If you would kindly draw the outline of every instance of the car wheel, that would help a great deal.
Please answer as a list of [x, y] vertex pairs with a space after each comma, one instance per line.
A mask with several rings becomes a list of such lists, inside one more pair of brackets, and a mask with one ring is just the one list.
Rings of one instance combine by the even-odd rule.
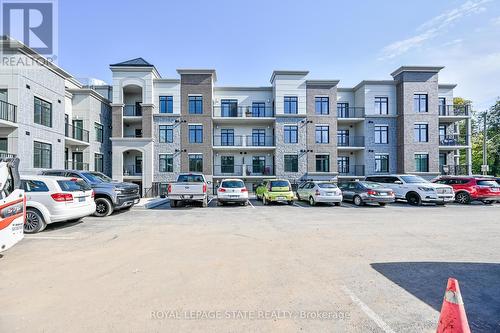
[[386, 203], [380, 202], [379, 201], [379, 206], [383, 207], [386, 206]]
[[293, 200], [289, 200], [291, 201], [287, 201], [288, 206], [289, 205], [293, 205]]
[[316, 203], [313, 197], [312, 196], [309, 198], [309, 202], [310, 206], [314, 206]]
[[470, 195], [466, 192], [458, 192], [455, 197], [455, 201], [461, 204], [469, 204], [471, 200]]
[[170, 207], [172, 208], [176, 208], [177, 206], [177, 201], [175, 200], [170, 200]]
[[95, 199], [96, 206], [96, 210], [94, 214], [94, 216], [99, 217], [105, 217], [111, 215], [113, 211], [113, 207], [111, 202], [109, 199], [105, 198], [99, 198]]
[[421, 199], [418, 193], [408, 193], [406, 196], [407, 201], [410, 205], [417, 206], [421, 205]]
[[494, 201], [488, 200], [483, 200], [482, 202], [487, 205], [489, 205], [493, 204]]
[[356, 195], [355, 197], [354, 195], [353, 202], [356, 206], [362, 206], [363, 204], [363, 202], [360, 196]]
[[37, 210], [32, 208], [28, 208], [26, 211], [26, 220], [24, 224], [24, 233], [31, 234], [40, 232], [44, 230], [46, 226], [46, 223], [43, 218], [42, 214]]

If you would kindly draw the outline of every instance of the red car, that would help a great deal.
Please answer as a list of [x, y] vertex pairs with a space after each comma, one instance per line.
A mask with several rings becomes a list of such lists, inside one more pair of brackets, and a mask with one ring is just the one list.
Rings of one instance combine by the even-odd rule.
[[455, 201], [462, 204], [467, 204], [475, 200], [481, 201], [486, 204], [491, 204], [496, 201], [500, 201], [500, 185], [492, 178], [471, 177], [463, 176], [441, 176], [431, 182], [449, 185], [453, 187], [455, 194]]

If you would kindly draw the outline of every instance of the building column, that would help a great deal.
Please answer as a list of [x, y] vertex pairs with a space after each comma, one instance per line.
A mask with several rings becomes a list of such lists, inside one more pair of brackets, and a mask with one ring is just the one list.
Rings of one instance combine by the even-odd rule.
[[467, 171], [469, 176], [472, 175], [472, 124], [470, 116], [466, 121], [468, 148], [466, 148], [466, 153]]
[[142, 133], [144, 138], [151, 138], [153, 135], [153, 111], [154, 105], [152, 104], [141, 104], [142, 112]]
[[124, 104], [111, 104], [112, 110], [112, 137], [121, 138], [123, 137], [123, 110]]

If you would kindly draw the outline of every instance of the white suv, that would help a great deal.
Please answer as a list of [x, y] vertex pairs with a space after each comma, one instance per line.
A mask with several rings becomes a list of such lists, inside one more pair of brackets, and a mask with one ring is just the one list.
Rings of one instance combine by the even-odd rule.
[[422, 203], [434, 203], [438, 205], [445, 205], [446, 203], [453, 202], [455, 198], [452, 186], [431, 183], [419, 176], [408, 174], [401, 174], [399, 175], [378, 175], [366, 177], [366, 181], [369, 181], [383, 184], [385, 188], [390, 188], [395, 194], [396, 199], [400, 199], [407, 200], [408, 203], [412, 205], [419, 205]]
[[217, 204], [222, 205], [225, 203], [239, 203], [240, 205], [244, 205], [248, 204], [248, 191], [243, 181], [239, 179], [225, 179], [221, 181], [221, 182], [219, 187], [217, 191]]
[[36, 233], [45, 229], [46, 225], [55, 222], [78, 220], [94, 213], [96, 209], [96, 205], [94, 201], [94, 192], [84, 181], [73, 178], [35, 175], [37, 176], [21, 176], [21, 183], [26, 195], [26, 221], [24, 225], [24, 233]]

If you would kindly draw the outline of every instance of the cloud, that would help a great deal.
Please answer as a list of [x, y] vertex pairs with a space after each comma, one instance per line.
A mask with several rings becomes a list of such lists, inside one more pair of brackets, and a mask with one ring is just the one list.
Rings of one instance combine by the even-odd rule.
[[500, 17], [496, 17], [496, 18], [491, 19], [491, 23], [496, 26], [500, 26]]
[[460, 6], [449, 10], [433, 18], [419, 26], [416, 30], [417, 34], [406, 39], [394, 42], [386, 46], [381, 50], [381, 54], [379, 60], [391, 59], [403, 54], [422, 45], [427, 41], [432, 39], [446, 31], [447, 28], [459, 20], [465, 17], [483, 12], [485, 8], [483, 5], [493, 0], [471, 0], [464, 3]]

